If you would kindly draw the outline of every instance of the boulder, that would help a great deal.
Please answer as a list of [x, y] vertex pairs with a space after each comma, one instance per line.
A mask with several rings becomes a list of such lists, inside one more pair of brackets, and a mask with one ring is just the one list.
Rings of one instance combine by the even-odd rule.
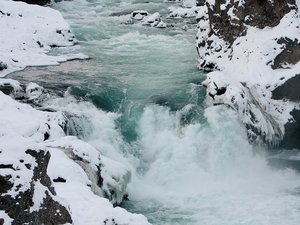
[[[15, 225], [28, 223], [33, 224], [46, 224], [44, 225], [59, 224], [72, 223], [71, 215], [66, 208], [54, 199], [56, 193], [54, 188], [52, 187], [50, 178], [47, 174], [48, 163], [51, 156], [49, 152], [42, 150], [35, 150], [29, 149], [24, 152], [32, 158], [32, 163], [23, 164], [27, 170], [30, 170], [32, 176], [30, 178], [23, 173], [21, 168], [14, 164], [1, 164], [0, 167], [1, 171], [0, 174], [8, 174], [6, 175], [0, 175], [1, 188], [0, 191], [0, 210], [4, 210], [13, 221], [12, 224]], [[16, 178], [20, 180], [25, 180], [30, 184], [26, 187], [13, 181]], [[23, 161], [25, 160], [20, 160], [21, 165]], [[13, 171], [11, 175], [9, 171]], [[19, 174], [16, 177], [15, 174]], [[2, 171], [6, 170], [6, 172]]]
[[7, 69], [7, 64], [6, 64], [1, 61], [0, 62], [0, 71]]
[[51, 0], [13, 0], [16, 1], [20, 1], [25, 2], [29, 4], [30, 4], [45, 5], [51, 3]]
[[133, 11], [131, 14], [131, 18], [137, 20], [141, 20], [145, 17], [149, 15], [147, 11], [141, 10], [136, 10], [138, 11]]

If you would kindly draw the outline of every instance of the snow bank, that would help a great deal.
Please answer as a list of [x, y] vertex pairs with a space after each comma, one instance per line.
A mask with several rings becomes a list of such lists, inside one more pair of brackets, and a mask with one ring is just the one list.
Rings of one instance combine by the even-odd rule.
[[57, 56], [47, 55], [52, 47], [73, 46], [76, 41], [74, 36], [70, 29], [69, 25], [65, 22], [61, 14], [57, 11], [47, 7], [43, 7], [36, 5], [29, 5], [25, 3], [6, 0], [2, 0], [0, 3], [0, 25], [1, 29], [0, 42], [0, 63], [4, 65], [7, 68], [0, 69], [0, 77], [3, 77], [9, 73], [17, 70], [21, 70], [28, 66], [56, 65], [60, 62], [66, 61], [72, 59], [83, 59], [88, 57], [82, 54], [69, 54]]
[[[62, 112], [49, 112], [39, 111], [26, 104], [16, 102], [10, 97], [0, 92], [0, 166], [0, 178], [5, 180], [7, 187], [6, 191], [1, 190], [1, 199], [10, 199], [0, 202], [0, 210], [7, 210], [7, 203], [20, 204], [20, 210], [25, 210], [24, 217], [30, 218], [34, 215], [40, 213], [45, 205], [49, 204], [48, 218], [60, 219], [66, 222], [71, 222], [68, 218], [69, 213], [74, 224], [102, 224], [105, 220], [109, 224], [114, 222], [120, 224], [148, 224], [145, 217], [129, 213], [123, 209], [112, 206], [120, 203], [126, 195], [126, 186], [130, 179], [130, 170], [122, 164], [102, 156], [94, 147], [74, 137], [64, 135], [64, 127], [67, 122]], [[18, 216], [15, 212], [8, 210], [8, 215], [4, 217], [5, 221], [16, 220], [23, 223], [22, 216]], [[21, 204], [25, 197], [21, 193], [30, 193], [32, 204], [29, 209]], [[51, 214], [53, 210], [60, 210], [61, 214]], [[31, 83], [28, 87], [35, 86]], [[108, 198], [111, 202], [104, 198]]]

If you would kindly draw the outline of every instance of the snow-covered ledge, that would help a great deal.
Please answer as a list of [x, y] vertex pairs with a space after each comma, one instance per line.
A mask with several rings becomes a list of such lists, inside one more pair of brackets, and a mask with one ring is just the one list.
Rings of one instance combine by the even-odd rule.
[[48, 55], [49, 51], [54, 47], [63, 47], [75, 45], [76, 40], [68, 24], [63, 18], [60, 12], [50, 8], [37, 5], [30, 5], [23, 2], [16, 2], [8, 0], [0, 0], [0, 25], [1, 29], [0, 42], [0, 77], [3, 77], [12, 72], [23, 69], [27, 66], [57, 65], [58, 63], [73, 59], [84, 59], [88, 57], [83, 54], [74, 54], [72, 53], [58, 56]]
[[0, 204], [0, 217], [5, 219], [4, 224], [9, 224], [9, 220], [16, 224], [21, 224], [33, 222], [37, 224], [47, 224], [51, 221], [55, 224], [62, 224], [69, 223], [82, 225], [87, 224], [123, 224], [148, 225], [147, 219], [141, 215], [132, 214], [121, 208], [112, 206], [121, 202], [126, 192], [126, 186], [130, 179], [130, 170], [125, 166], [103, 156], [92, 146], [74, 137], [64, 135], [64, 128], [67, 118], [60, 112], [47, 112], [39, 111], [26, 104], [20, 103], [0, 92], [0, 188], [1, 199]]

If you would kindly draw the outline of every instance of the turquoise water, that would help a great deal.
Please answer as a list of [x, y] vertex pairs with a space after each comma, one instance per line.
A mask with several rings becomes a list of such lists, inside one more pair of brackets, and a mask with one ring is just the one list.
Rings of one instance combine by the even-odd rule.
[[[71, 61], [55, 67], [30, 68], [11, 76], [24, 82], [35, 81], [63, 97], [47, 104], [51, 107], [82, 116], [76, 119], [78, 128], [82, 133], [81, 137], [93, 145], [104, 154], [129, 166], [133, 173], [132, 181], [128, 188], [129, 200], [122, 205], [129, 211], [144, 214], [152, 224], [164, 225], [298, 225], [300, 220], [299, 174], [290, 170], [275, 170], [269, 167], [263, 149], [258, 149], [248, 143], [245, 129], [234, 112], [224, 106], [207, 107], [205, 100], [205, 90], [200, 84], [205, 77], [204, 73], [198, 70], [195, 43], [196, 25], [194, 19], [166, 19], [168, 7], [177, 5], [160, 0], [130, 0], [119, 1], [115, 0], [75, 0], [55, 4], [54, 8], [60, 10], [71, 26], [78, 40], [78, 45], [71, 49], [59, 49], [54, 51], [79, 51], [91, 56], [89, 61]], [[164, 29], [143, 26], [139, 23], [128, 25], [124, 23], [126, 14], [139, 9], [146, 10], [150, 13], [160, 12], [164, 21], [174, 26]], [[181, 27], [186, 24], [189, 28], [186, 32]]]

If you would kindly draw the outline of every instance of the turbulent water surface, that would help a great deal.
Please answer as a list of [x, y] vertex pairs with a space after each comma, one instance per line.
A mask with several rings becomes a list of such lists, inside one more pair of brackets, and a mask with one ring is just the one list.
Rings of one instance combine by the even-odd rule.
[[[61, 11], [70, 24], [79, 41], [78, 46], [57, 51], [82, 51], [92, 58], [86, 61], [71, 61], [56, 67], [30, 68], [12, 75], [12, 77], [26, 82], [34, 81], [57, 93], [64, 94], [64, 98], [57, 98], [48, 103], [50, 107], [67, 111], [74, 116], [73, 130], [79, 136], [92, 144], [104, 154], [126, 164], [132, 168], [133, 176], [129, 189], [129, 200], [122, 205], [128, 210], [144, 214], [153, 224], [162, 225], [243, 225], [298, 225], [300, 221], [300, 176], [292, 170], [275, 170], [269, 166], [263, 154], [264, 150], [255, 148], [248, 143], [244, 127], [239, 123], [236, 114], [224, 106], [206, 107], [204, 100], [206, 91], [199, 85], [206, 75], [197, 69], [197, 55], [194, 45], [196, 26], [194, 19], [167, 19], [168, 6], [177, 6], [160, 0], [123, 0], [74, 0], [76, 1], [56, 3], [53, 7]], [[174, 26], [164, 29], [143, 26], [139, 23], [125, 24], [127, 14], [138, 9], [146, 10], [151, 13], [160, 12], [164, 21]], [[84, 100], [78, 103], [74, 98]], [[188, 30], [181, 28], [187, 24]]]

